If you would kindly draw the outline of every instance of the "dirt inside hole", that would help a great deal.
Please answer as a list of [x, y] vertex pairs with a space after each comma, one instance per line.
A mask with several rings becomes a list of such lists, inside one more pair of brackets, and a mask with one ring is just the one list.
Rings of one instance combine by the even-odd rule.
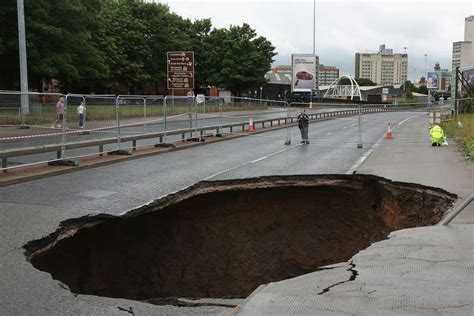
[[279, 176], [240, 180], [202, 182], [121, 216], [102, 215], [73, 219], [63, 222], [58, 230], [45, 238], [29, 242], [25, 247], [27, 259], [38, 269], [49, 272], [54, 278], [68, 285], [72, 292], [76, 293], [143, 300], [162, 297], [245, 297], [261, 284], [288, 278], [314, 271], [320, 266], [345, 261], [372, 243], [384, 239], [392, 230], [438, 223], [454, 202], [456, 196], [440, 189], [392, 181], [374, 176], [325, 175], [321, 176]]

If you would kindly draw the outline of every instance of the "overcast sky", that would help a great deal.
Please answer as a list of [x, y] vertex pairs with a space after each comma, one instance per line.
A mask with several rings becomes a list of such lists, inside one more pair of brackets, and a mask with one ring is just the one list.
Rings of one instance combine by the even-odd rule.
[[[442, 68], [451, 69], [452, 49], [452, 42], [464, 40], [464, 18], [474, 14], [474, 0], [448, 0], [442, 1], [408, 0], [388, 1], [384, 0], [374, 1], [364, 1], [360, 0], [348, 1], [341, 0], [325, 1], [316, 0], [316, 53], [320, 59], [321, 64], [338, 66], [343, 74], [354, 74], [355, 53], [377, 51], [380, 44], [384, 44], [398, 53], [403, 53], [406, 46], [409, 58], [408, 79], [413, 80], [415, 67], [417, 80], [424, 72], [425, 67], [424, 54], [427, 54], [427, 68], [431, 70], [438, 61]], [[214, 27], [225, 27], [247, 23], [261, 35], [269, 39], [276, 48], [275, 65], [291, 65], [291, 53], [312, 53], [313, 11], [313, 0], [290, 1], [286, 0], [221, 0], [217, 1], [203, 0], [155, 0], [162, 3], [167, 3], [171, 10], [185, 18], [196, 19], [211, 18]]]

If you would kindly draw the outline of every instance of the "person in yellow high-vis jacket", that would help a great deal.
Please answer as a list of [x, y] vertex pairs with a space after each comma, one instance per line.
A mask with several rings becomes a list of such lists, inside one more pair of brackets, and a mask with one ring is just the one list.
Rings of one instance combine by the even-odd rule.
[[441, 144], [444, 140], [444, 134], [443, 130], [439, 125], [435, 124], [434, 126], [430, 128], [430, 139], [433, 147], [434, 146], [441, 146]]

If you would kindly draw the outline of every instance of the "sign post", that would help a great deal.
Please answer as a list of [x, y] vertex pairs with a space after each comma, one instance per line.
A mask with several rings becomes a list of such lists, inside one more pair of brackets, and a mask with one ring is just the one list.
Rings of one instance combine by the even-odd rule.
[[177, 89], [194, 90], [194, 52], [190, 51], [177, 51], [175, 52], [167, 52], [167, 88], [173, 90]]

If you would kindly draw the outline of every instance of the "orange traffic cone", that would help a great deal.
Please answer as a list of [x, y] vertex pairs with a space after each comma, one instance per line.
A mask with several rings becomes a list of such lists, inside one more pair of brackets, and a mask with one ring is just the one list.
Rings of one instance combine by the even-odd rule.
[[387, 131], [385, 137], [387, 139], [393, 139], [393, 137], [391, 129], [391, 124], [392, 123], [388, 122], [388, 126]]
[[250, 114], [249, 125], [248, 131], [251, 132], [255, 131], [253, 119], [254, 117], [255, 116], [251, 115]]

